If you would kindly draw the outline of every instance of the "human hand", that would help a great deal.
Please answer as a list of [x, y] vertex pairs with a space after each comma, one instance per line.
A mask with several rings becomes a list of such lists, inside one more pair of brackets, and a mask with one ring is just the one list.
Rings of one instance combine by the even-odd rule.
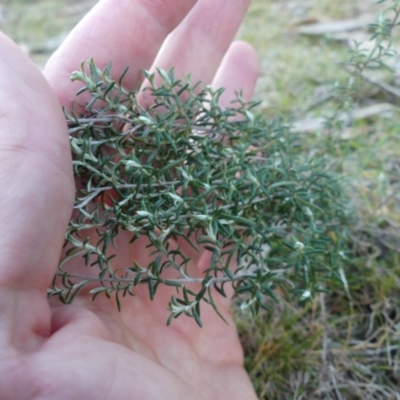
[[[98, 3], [50, 60], [45, 70], [48, 84], [36, 68], [10, 40], [1, 35], [2, 62], [0, 66], [1, 104], [0, 147], [2, 154], [0, 161], [0, 180], [3, 191], [0, 210], [3, 232], [1, 236], [0, 285], [0, 399], [254, 399], [255, 394], [242, 365], [243, 355], [229, 309], [229, 300], [215, 294], [220, 311], [230, 324], [226, 325], [207, 304], [202, 309], [203, 328], [199, 328], [193, 320], [181, 316], [166, 328], [167, 311], [166, 306], [171, 295], [170, 288], [160, 288], [154, 301], [149, 300], [147, 291], [139, 287], [136, 297], [124, 298], [120, 314], [112, 301], [101, 297], [92, 302], [90, 297], [81, 294], [72, 305], [66, 306], [47, 300], [46, 293], [59, 261], [65, 231], [72, 209], [74, 190], [67, 128], [55, 94], [63, 105], [70, 106], [77, 88], [70, 83], [70, 73], [77, 69], [81, 61], [93, 57], [100, 67], [112, 60], [116, 77], [129, 64], [131, 69], [125, 81], [133, 87], [138, 86], [141, 69], [174, 67], [177, 76], [191, 72], [193, 80], [227, 88], [222, 102], [228, 104], [235, 90], [243, 89], [245, 99], [251, 97], [258, 72], [258, 60], [253, 50], [244, 43], [230, 44], [250, 1], [200, 0], [166, 0], [162, 1], [138, 0], [103, 0]], [[144, 244], [139, 241], [132, 246], [119, 247], [116, 262], [127, 265], [134, 259], [144, 265], [148, 256]], [[192, 269], [196, 270], [207, 258], [206, 254], [192, 253]], [[166, 42], [162, 44], [168, 33], [177, 27]]]

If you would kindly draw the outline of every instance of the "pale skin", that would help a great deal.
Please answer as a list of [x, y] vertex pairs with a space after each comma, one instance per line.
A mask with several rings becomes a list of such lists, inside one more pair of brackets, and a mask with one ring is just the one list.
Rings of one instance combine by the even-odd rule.
[[[112, 58], [116, 77], [129, 64], [128, 84], [135, 88], [140, 82], [140, 69], [175, 67], [177, 75], [192, 73], [193, 80], [227, 88], [223, 101], [227, 105], [237, 90], [243, 89], [246, 100], [251, 98], [258, 73], [258, 59], [254, 49], [242, 42], [231, 42], [251, 1], [245, 0], [101, 0], [83, 20], [49, 61], [44, 76], [19, 48], [4, 35], [0, 35], [0, 153], [0, 217], [2, 231], [0, 237], [0, 398], [13, 400], [32, 399], [211, 399], [257, 399], [243, 365], [243, 353], [229, 309], [229, 300], [216, 296], [219, 307], [229, 324], [224, 323], [210, 307], [202, 307], [203, 328], [199, 328], [192, 319], [184, 317], [174, 321], [169, 328], [165, 324], [168, 314], [166, 307], [172, 288], [160, 288], [155, 300], [151, 303], [145, 290], [139, 290], [137, 296], [124, 299], [120, 314], [112, 301], [100, 298], [94, 302], [86, 295], [80, 296], [74, 304], [65, 306], [47, 298], [46, 293], [60, 258], [64, 234], [72, 210], [75, 186], [73, 178], [67, 128], [59, 104], [70, 106], [77, 88], [69, 80], [70, 73], [78, 68], [81, 61], [93, 57], [98, 65], [105, 65]], [[128, 247], [119, 247], [117, 262], [125, 263], [133, 258], [145, 264], [147, 255], [142, 246]], [[193, 253], [191, 269], [200, 276], [208, 255]], [[75, 265], [79, 272], [85, 274], [84, 265]]]

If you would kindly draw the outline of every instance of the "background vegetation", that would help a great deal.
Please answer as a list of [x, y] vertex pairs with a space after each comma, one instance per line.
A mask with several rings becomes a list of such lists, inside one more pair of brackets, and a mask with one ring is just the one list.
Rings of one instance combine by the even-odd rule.
[[[381, 11], [395, 2], [389, 1], [379, 5], [372, 0], [254, 0], [239, 35], [257, 48], [262, 60], [262, 71], [256, 95], [261, 102], [261, 110], [267, 119], [280, 114], [292, 120], [296, 130], [304, 134], [303, 151], [312, 154], [323, 154], [329, 158], [333, 170], [345, 175], [349, 195], [356, 206], [358, 224], [352, 228], [352, 251], [347, 256], [346, 268], [342, 272], [342, 283], [332, 283], [329, 294], [321, 294], [305, 309], [296, 304], [281, 303], [271, 312], [261, 313], [255, 320], [248, 314], [237, 312], [237, 322], [246, 354], [246, 365], [260, 399], [400, 399], [400, 357], [399, 350], [400, 328], [400, 200], [399, 189], [400, 181], [399, 104], [400, 64], [395, 56], [386, 60], [389, 67], [352, 81], [343, 64], [351, 57], [349, 50], [357, 39], [368, 49], [371, 32], [367, 27]], [[0, 2], [0, 27], [27, 51], [41, 67], [71, 28], [96, 1], [4, 0]], [[394, 37], [394, 48], [400, 42]]]

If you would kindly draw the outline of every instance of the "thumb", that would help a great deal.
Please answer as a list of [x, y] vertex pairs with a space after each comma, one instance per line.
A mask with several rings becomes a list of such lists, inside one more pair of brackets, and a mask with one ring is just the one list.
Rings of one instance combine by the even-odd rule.
[[0, 155], [0, 230], [0, 346], [3, 339], [25, 346], [32, 346], [31, 333], [41, 335], [47, 332], [50, 325], [49, 313], [46, 297], [46, 289], [50, 282], [55, 271], [59, 258], [66, 226], [72, 210], [74, 187], [67, 128], [59, 103], [41, 73], [28, 57], [7, 37], [0, 33]]

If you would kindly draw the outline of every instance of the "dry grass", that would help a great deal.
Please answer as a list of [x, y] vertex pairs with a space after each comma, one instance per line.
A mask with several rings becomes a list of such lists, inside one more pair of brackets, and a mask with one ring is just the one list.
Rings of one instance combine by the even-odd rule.
[[[377, 116], [351, 124], [344, 130], [318, 131], [304, 136], [303, 151], [327, 156], [332, 162], [332, 168], [345, 175], [350, 194], [359, 216], [357, 226], [352, 227], [353, 236], [346, 270], [342, 271], [341, 283], [328, 282], [329, 293], [320, 295], [305, 309], [295, 304], [280, 304], [273, 312], [260, 314], [255, 320], [244, 314], [239, 314], [237, 320], [246, 355], [246, 365], [260, 399], [400, 399], [400, 357], [398, 348], [400, 337], [400, 195], [400, 147], [399, 138], [400, 120], [396, 112], [388, 118]], [[322, 37], [307, 37], [296, 34], [296, 26], [300, 22], [350, 18], [366, 12], [376, 12], [380, 9], [373, 1], [341, 0], [254, 0], [239, 36], [253, 43], [262, 58], [262, 73], [256, 96], [261, 100], [261, 109], [267, 118], [280, 114], [296, 119], [328, 113], [337, 106], [337, 99], [318, 102], [318, 91], [338, 81], [345, 81], [348, 77], [336, 63], [347, 59], [347, 48], [341, 43]], [[2, 3], [2, 29], [25, 47], [39, 64], [43, 65], [48, 54], [94, 1], [81, 2], [46, 0], [28, 1], [15, 0]], [[398, 99], [383, 92], [372, 85], [367, 84], [360, 89], [358, 102], [360, 106], [383, 101], [398, 105]]]

